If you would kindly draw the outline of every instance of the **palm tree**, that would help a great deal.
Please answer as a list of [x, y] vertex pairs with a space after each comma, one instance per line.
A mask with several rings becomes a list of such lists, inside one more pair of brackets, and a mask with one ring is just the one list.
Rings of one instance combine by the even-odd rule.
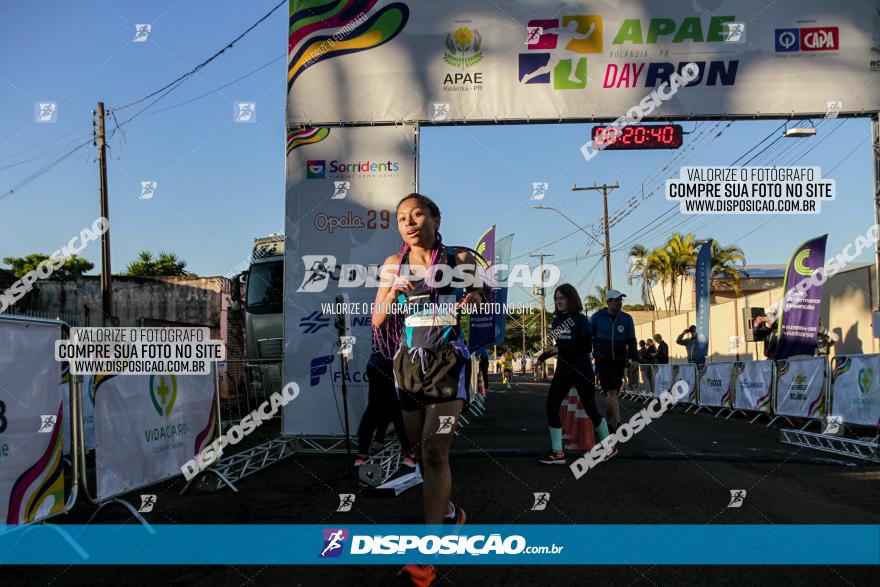
[[596, 286], [597, 295], [589, 294], [584, 301], [584, 306], [587, 311], [594, 311], [605, 307], [606, 303], [605, 299], [607, 291], [607, 288], [603, 286]]
[[[642, 303], [654, 305], [652, 297], [652, 289], [653, 283], [656, 279], [656, 275], [652, 268], [647, 262], [650, 252], [644, 245], [638, 244], [634, 244], [631, 248], [629, 253], [630, 257], [635, 257], [641, 260], [635, 276], [629, 275], [627, 281], [630, 286], [636, 280], [641, 281], [641, 295]], [[656, 306], [654, 309], [656, 313]]]
[[[675, 297], [674, 291], [676, 286], [683, 285], [681, 282], [684, 277], [690, 274], [696, 263], [696, 252], [694, 244], [694, 235], [691, 233], [684, 235], [677, 232], [672, 234], [665, 247], [669, 254], [671, 261], [673, 284], [673, 297]], [[683, 287], [678, 287], [678, 296], [675, 305], [676, 310], [680, 308], [682, 291]]]
[[[667, 309], [674, 307], [674, 292], [675, 290], [673, 264], [668, 251], [663, 247], [657, 247], [648, 254], [647, 263], [648, 270], [655, 276], [655, 280], [661, 285], [661, 290]], [[672, 295], [667, 296], [667, 284], [671, 289]]]
[[722, 247], [717, 241], [713, 240], [712, 245], [710, 267], [710, 278], [713, 283], [726, 285], [732, 287], [737, 295], [741, 294], [740, 280], [742, 272], [741, 269], [745, 265], [746, 261], [744, 254], [740, 248], [732, 245], [730, 246]]

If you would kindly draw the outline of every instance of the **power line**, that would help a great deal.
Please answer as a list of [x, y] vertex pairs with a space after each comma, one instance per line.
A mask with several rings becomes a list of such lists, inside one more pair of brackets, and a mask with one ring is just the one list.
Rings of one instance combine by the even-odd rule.
[[1, 200], [11, 195], [36, 179], [40, 177], [58, 165], [73, 154], [91, 143], [93, 139], [89, 139], [36, 170], [30, 175], [8, 190], [0, 194], [0, 200]]
[[193, 75], [231, 48], [240, 40], [264, 21], [276, 11], [280, 7], [287, 4], [287, 0], [281, 0], [274, 8], [247, 29], [237, 37], [225, 45], [224, 47], [196, 66], [191, 70], [153, 92], [138, 99], [111, 110], [115, 111], [119, 111], [130, 107], [147, 100], [180, 83]]

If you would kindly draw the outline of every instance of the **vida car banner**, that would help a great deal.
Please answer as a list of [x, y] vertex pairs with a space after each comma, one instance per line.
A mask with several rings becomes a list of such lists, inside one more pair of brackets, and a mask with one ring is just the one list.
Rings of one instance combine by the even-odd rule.
[[118, 375], [99, 378], [95, 390], [95, 426], [98, 499], [106, 499], [181, 474], [181, 466], [212, 441], [216, 432], [215, 388], [213, 375]]
[[832, 361], [831, 407], [829, 414], [843, 416], [843, 423], [867, 426], [880, 426], [880, 354], [865, 355], [835, 356]]

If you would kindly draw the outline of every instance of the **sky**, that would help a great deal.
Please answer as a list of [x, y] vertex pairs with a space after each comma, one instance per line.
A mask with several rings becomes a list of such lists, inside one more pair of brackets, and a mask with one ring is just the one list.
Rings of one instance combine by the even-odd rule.
[[[828, 253], [836, 253], [872, 224], [870, 126], [866, 119], [804, 121], [818, 128], [815, 138], [780, 140], [782, 121], [686, 122], [684, 145], [675, 151], [605, 151], [587, 163], [578, 148], [590, 138], [590, 124], [427, 127], [421, 133], [420, 190], [437, 201], [444, 212], [444, 238], [448, 243], [472, 245], [493, 222], [499, 236], [514, 233], [514, 260], [536, 264], [529, 253], [548, 253], [548, 262], [559, 261], [563, 280], [576, 284], [582, 297], [604, 282], [604, 266], [587, 236], [555, 211], [532, 209], [535, 204], [555, 207], [583, 226], [598, 225], [602, 217], [601, 194], [588, 191], [571, 192], [572, 185], [621, 184], [608, 196], [611, 214], [635, 195], [655, 193], [611, 229], [613, 284], [638, 301], [638, 286], [626, 284], [626, 267], [630, 245], [658, 246], [676, 229], [741, 247], [749, 264], [784, 263], [800, 242], [828, 232]], [[21, 183], [60, 155], [90, 138], [92, 111], [99, 100], [118, 111], [120, 123], [150, 102], [124, 107], [168, 83], [212, 54], [272, 9], [277, 0], [248, 2], [89, 0], [40, 4], [11, 0], [0, 4], [0, 82], [0, 128], [0, 258], [54, 251], [99, 215], [97, 151], [89, 144], [26, 184]], [[201, 275], [225, 275], [248, 258], [253, 238], [283, 231], [285, 181], [286, 7], [282, 7], [232, 48], [110, 138], [108, 169], [113, 273], [123, 272], [140, 250], [171, 251], [187, 261], [187, 269]], [[837, 200], [825, 203], [820, 215], [743, 215], [681, 216], [663, 199], [662, 181], [677, 175], [681, 165], [729, 165], [768, 136], [749, 164], [816, 165], [837, 182]], [[234, 102], [256, 102], [255, 124], [233, 124]], [[35, 123], [35, 102], [57, 102], [57, 123]], [[549, 182], [550, 188], [542, 202], [531, 201], [532, 182]], [[140, 181], [158, 181], [153, 199], [140, 200]], [[132, 43], [138, 23], [149, 23], [152, 28], [145, 43]], [[100, 247], [92, 245], [82, 255], [100, 269]], [[511, 301], [529, 301], [525, 291], [513, 291]], [[867, 250], [857, 261], [873, 260]]]

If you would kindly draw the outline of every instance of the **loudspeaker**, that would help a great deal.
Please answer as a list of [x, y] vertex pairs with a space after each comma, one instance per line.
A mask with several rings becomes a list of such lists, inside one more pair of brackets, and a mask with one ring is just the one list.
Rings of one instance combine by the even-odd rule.
[[764, 307], [747, 307], [742, 309], [744, 334], [746, 342], [754, 342], [755, 340], [753, 332], [753, 322], [755, 318], [764, 315]]

